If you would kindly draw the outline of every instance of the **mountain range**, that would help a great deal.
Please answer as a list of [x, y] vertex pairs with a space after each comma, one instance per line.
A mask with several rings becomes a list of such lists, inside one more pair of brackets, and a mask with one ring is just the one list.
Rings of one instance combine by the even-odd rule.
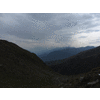
[[93, 68], [95, 68], [99, 66], [100, 66], [100, 59], [99, 61], [100, 55], [100, 46], [98, 47], [97, 47], [93, 49], [87, 50], [79, 53], [75, 55], [65, 59], [56, 61], [53, 65], [50, 65], [50, 69], [51, 68], [55, 71], [61, 73], [59, 74], [68, 75], [76, 74], [85, 73], [89, 71]]
[[92, 49], [81, 52], [75, 55], [65, 59], [59, 60], [48, 66], [34, 53], [32, 53], [11, 42], [9, 42], [5, 40], [0, 40], [0, 88], [77, 88], [100, 87], [100, 46], [97, 47]]
[[96, 48], [93, 46], [89, 46], [85, 47], [81, 47], [79, 48], [72, 47], [68, 47], [60, 49], [53, 51], [48, 54], [43, 54], [38, 56], [45, 62], [50, 61], [52, 61], [64, 59], [77, 54], [80, 52], [91, 49]]

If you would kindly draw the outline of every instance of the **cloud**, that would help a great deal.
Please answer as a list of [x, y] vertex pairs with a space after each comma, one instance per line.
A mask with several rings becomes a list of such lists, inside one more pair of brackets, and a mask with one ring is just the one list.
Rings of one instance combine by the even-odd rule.
[[86, 36], [81, 36], [78, 38], [86, 38]]
[[[10, 13], [3, 14], [5, 13], [1, 14], [0, 15], [0, 37], [16, 43], [18, 44], [22, 47], [33, 50], [33, 52], [41, 52], [55, 48], [60, 47], [65, 47], [70, 46], [79, 47], [84, 46], [93, 45], [97, 46], [99, 43], [99, 41], [97, 41], [98, 37], [100, 37], [99, 33], [100, 29], [100, 14], [88, 13]], [[94, 43], [93, 40], [96, 40]]]

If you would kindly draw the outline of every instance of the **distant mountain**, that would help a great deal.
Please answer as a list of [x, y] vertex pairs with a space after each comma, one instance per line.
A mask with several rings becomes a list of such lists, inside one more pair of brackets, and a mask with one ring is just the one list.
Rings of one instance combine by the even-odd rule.
[[98, 47], [97, 47], [93, 49], [88, 50], [81, 52], [76, 55], [70, 57], [62, 60], [61, 59], [59, 64], [59, 61], [57, 65], [57, 63], [53, 65], [50, 66], [50, 68], [51, 68], [55, 71], [61, 73], [59, 74], [68, 75], [73, 75], [82, 73], [86, 73], [92, 69], [93, 68], [99, 67], [100, 65], [100, 46]]
[[39, 56], [44, 62], [49, 61], [59, 60], [64, 59], [77, 54], [82, 51], [89, 50], [89, 49], [93, 49], [95, 47], [91, 46], [87, 46], [87, 47], [73, 48], [75, 47], [67, 47], [63, 49], [52, 51], [54, 52], [51, 52], [48, 54], [39, 55]]
[[5, 40], [0, 40], [0, 87], [41, 87], [49, 85], [50, 86], [54, 84], [55, 82], [54, 78], [57, 77], [61, 76], [60, 75], [54, 72], [35, 54], [23, 49], [17, 45], [13, 43], [9, 42]]
[[37, 53], [37, 56], [42, 57], [40, 56], [45, 56], [49, 54], [51, 52], [64, 49], [66, 47], [59, 48], [61, 47], [58, 47], [50, 49], [45, 48], [41, 47], [35, 47], [37, 48], [32, 48], [28, 49], [29, 51], [33, 53], [34, 51], [36, 55]]

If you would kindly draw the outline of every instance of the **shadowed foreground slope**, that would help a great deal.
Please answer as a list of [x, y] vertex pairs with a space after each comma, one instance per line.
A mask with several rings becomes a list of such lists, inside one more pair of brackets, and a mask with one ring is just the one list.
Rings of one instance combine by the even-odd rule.
[[58, 77], [58, 74], [54, 73], [44, 62], [33, 53], [28, 52], [30, 51], [25, 50], [13, 43], [9, 42], [5, 40], [0, 40], [0, 87], [43, 87], [49, 85], [53, 85], [54, 83], [54, 79], [56, 76], [57, 75]]

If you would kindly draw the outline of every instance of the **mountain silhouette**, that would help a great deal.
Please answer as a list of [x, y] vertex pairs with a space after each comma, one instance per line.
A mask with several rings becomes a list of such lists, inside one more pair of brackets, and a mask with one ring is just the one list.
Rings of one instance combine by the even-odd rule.
[[37, 55], [26, 50], [13, 43], [9, 42], [5, 40], [0, 40], [0, 87], [42, 87], [47, 85], [51, 85], [55, 83], [54, 82], [53, 80], [56, 76], [60, 75], [56, 73], [52, 71], [53, 70], [49, 68]]

